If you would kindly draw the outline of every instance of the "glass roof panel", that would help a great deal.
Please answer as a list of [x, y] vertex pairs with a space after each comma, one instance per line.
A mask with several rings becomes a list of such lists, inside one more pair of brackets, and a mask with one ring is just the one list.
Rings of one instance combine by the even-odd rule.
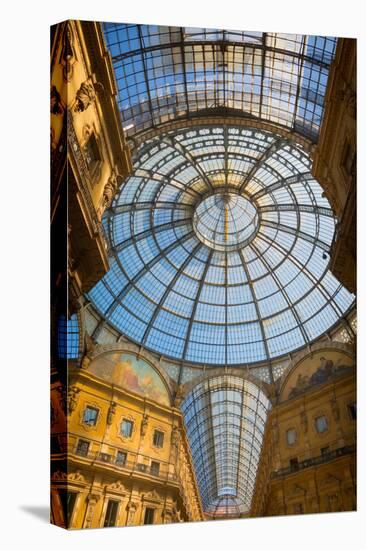
[[129, 136], [180, 117], [190, 117], [201, 110], [229, 109], [241, 116], [250, 116], [286, 127], [317, 141], [322, 116], [325, 93], [329, 70], [335, 52], [336, 38], [328, 37], [181, 27], [104, 23], [103, 27], [107, 45], [112, 57], [118, 89], [118, 102], [125, 130]]
[[[140, 145], [135, 158], [136, 170], [121, 188], [103, 220], [110, 240], [110, 270], [88, 295], [102, 316], [120, 333], [151, 350], [174, 359], [211, 365], [244, 365], [272, 359], [300, 348], [330, 329], [352, 306], [354, 298], [329, 272], [328, 267], [335, 229], [335, 219], [328, 203], [310, 172], [311, 161], [301, 147], [267, 131], [250, 128], [208, 126], [171, 131], [163, 138], [167, 146], [162, 147], [161, 137], [153, 138]], [[210, 148], [221, 151], [225, 168], [218, 178], [214, 162], [201, 162]], [[228, 151], [235, 149], [238, 156], [248, 157], [248, 151], [256, 157], [255, 161], [230, 168]], [[164, 161], [174, 157], [174, 166], [165, 171]], [[238, 176], [233, 186], [233, 169]], [[254, 178], [258, 184], [250, 185]]]
[[270, 401], [260, 389], [249, 381], [229, 375], [222, 375], [202, 382], [194, 387], [182, 404], [182, 410], [184, 417], [204, 508], [207, 513], [217, 516], [238, 516], [249, 511], [262, 443], [267, 414], [271, 407]]

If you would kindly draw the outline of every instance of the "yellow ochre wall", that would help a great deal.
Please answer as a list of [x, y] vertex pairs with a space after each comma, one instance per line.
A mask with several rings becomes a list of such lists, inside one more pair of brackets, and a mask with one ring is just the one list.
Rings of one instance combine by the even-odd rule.
[[[352, 510], [356, 510], [356, 421], [352, 418], [349, 406], [356, 403], [356, 385], [354, 363], [354, 358], [351, 353], [324, 348], [308, 356], [297, 365], [284, 382], [278, 403], [269, 414], [257, 477], [255, 493], [252, 505], [251, 516], [281, 515]], [[328, 379], [322, 383], [306, 384], [306, 376], [310, 380], [313, 373], [322, 367], [331, 371]], [[325, 416], [327, 421], [327, 429], [322, 433], [318, 433], [316, 426], [316, 417]], [[296, 440], [290, 445], [287, 439], [287, 432], [290, 428], [296, 430]]]
[[[170, 406], [170, 394], [159, 377], [160, 384], [164, 389], [165, 395], [160, 391], [164, 405], [148, 398], [149, 388], [144, 388], [145, 393], [132, 392], [94, 375], [92, 362], [88, 370], [77, 368], [71, 369], [69, 378], [70, 382], [66, 412], [68, 413], [68, 474], [58, 471], [56, 455], [53, 460], [52, 499], [54, 522], [60, 524], [64, 520], [59, 491], [65, 488], [77, 494], [70, 521], [69, 528], [103, 527], [109, 498], [119, 502], [116, 525], [139, 525], [144, 523], [144, 516], [146, 507], [154, 509], [154, 523], [169, 523], [175, 521], [198, 521], [204, 518], [181, 414], [178, 409]], [[83, 420], [84, 410], [88, 406], [98, 409], [96, 426], [87, 426]], [[119, 426], [124, 418], [133, 421], [133, 429], [131, 438], [122, 437]], [[80, 456], [77, 452], [78, 443], [80, 439], [90, 442], [87, 456]], [[153, 440], [155, 429], [165, 434], [162, 448], [154, 447]], [[118, 450], [128, 453], [125, 466], [118, 466], [115, 461]], [[145, 375], [151, 368], [153, 377], [158, 376], [152, 367], [137, 362], [137, 369], [145, 368]], [[161, 465], [158, 475], [151, 470], [151, 460]], [[60, 403], [55, 389], [55, 409]], [[63, 412], [59, 407], [57, 416], [62, 420]], [[119, 354], [110, 354], [117, 362]], [[57, 423], [53, 428], [53, 433], [57, 435]], [[131, 363], [137, 359], [131, 355]]]

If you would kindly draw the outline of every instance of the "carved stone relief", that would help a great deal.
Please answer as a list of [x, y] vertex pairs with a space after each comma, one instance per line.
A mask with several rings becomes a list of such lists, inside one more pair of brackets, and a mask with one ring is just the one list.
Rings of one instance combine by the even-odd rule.
[[90, 78], [81, 83], [80, 87], [76, 93], [76, 97], [74, 109], [75, 112], [83, 112], [88, 109], [90, 105], [94, 103], [98, 93], [103, 92], [104, 88], [102, 84], [98, 82], [93, 84], [91, 78]]
[[78, 400], [78, 395], [80, 391], [80, 389], [75, 386], [69, 386], [67, 392], [67, 406], [66, 413], [69, 417], [76, 408]]
[[115, 415], [116, 409], [116, 404], [115, 402], [111, 402], [111, 403], [108, 410], [107, 419], [107, 424], [110, 425], [113, 423], [113, 419]]
[[60, 59], [60, 62], [63, 67], [63, 77], [66, 82], [70, 82], [72, 78], [74, 70], [74, 65], [77, 60], [74, 48], [74, 38], [73, 33], [70, 22], [66, 22], [62, 37], [62, 47]]
[[63, 115], [65, 108], [62, 101], [61, 96], [57, 89], [55, 85], [52, 85], [51, 89], [50, 100], [50, 110], [51, 114], [56, 115]]

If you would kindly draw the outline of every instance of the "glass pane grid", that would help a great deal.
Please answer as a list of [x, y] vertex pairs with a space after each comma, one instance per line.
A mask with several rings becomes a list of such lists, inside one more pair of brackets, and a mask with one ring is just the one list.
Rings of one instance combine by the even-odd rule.
[[212, 516], [223, 517], [231, 516], [236, 517], [249, 510], [252, 497], [267, 415], [271, 405], [265, 394], [251, 382], [229, 375], [223, 375], [203, 382], [195, 386], [182, 405], [185, 422], [202, 499], [205, 511]]
[[118, 102], [127, 135], [132, 135], [180, 116], [189, 116], [198, 110], [226, 107], [295, 130], [316, 141], [323, 113], [325, 92], [330, 66], [335, 53], [336, 38], [326, 37], [272, 33], [168, 27], [152, 25], [132, 25], [112, 23], [104, 23], [105, 39], [112, 57], [118, 89]]
[[[116, 198], [107, 228], [112, 245], [111, 270], [88, 294], [99, 311], [117, 331], [153, 351], [173, 359], [208, 365], [249, 365], [285, 355], [307, 344], [328, 330], [350, 309], [355, 298], [328, 272], [329, 255], [334, 236], [334, 216], [319, 186], [310, 173], [310, 159], [301, 147], [267, 131], [252, 128], [204, 126], [168, 132], [162, 148], [161, 137], [152, 138], [136, 151], [137, 169], [124, 185]], [[249, 149], [253, 155], [252, 162], [234, 165], [238, 177], [233, 187], [228, 152], [234, 148], [247, 159]], [[165, 160], [174, 161], [164, 175], [154, 171], [158, 164], [165, 171]], [[217, 152], [224, 167], [217, 171]]]

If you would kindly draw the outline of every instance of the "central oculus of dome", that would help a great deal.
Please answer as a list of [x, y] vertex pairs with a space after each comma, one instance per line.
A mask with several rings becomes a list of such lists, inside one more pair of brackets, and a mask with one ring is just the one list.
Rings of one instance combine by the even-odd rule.
[[194, 211], [193, 222], [193, 226], [196, 234], [200, 241], [211, 248], [221, 251], [234, 250], [242, 247], [252, 240], [257, 232], [259, 217], [256, 207], [245, 197], [234, 192], [225, 190], [212, 194], [200, 202]]

